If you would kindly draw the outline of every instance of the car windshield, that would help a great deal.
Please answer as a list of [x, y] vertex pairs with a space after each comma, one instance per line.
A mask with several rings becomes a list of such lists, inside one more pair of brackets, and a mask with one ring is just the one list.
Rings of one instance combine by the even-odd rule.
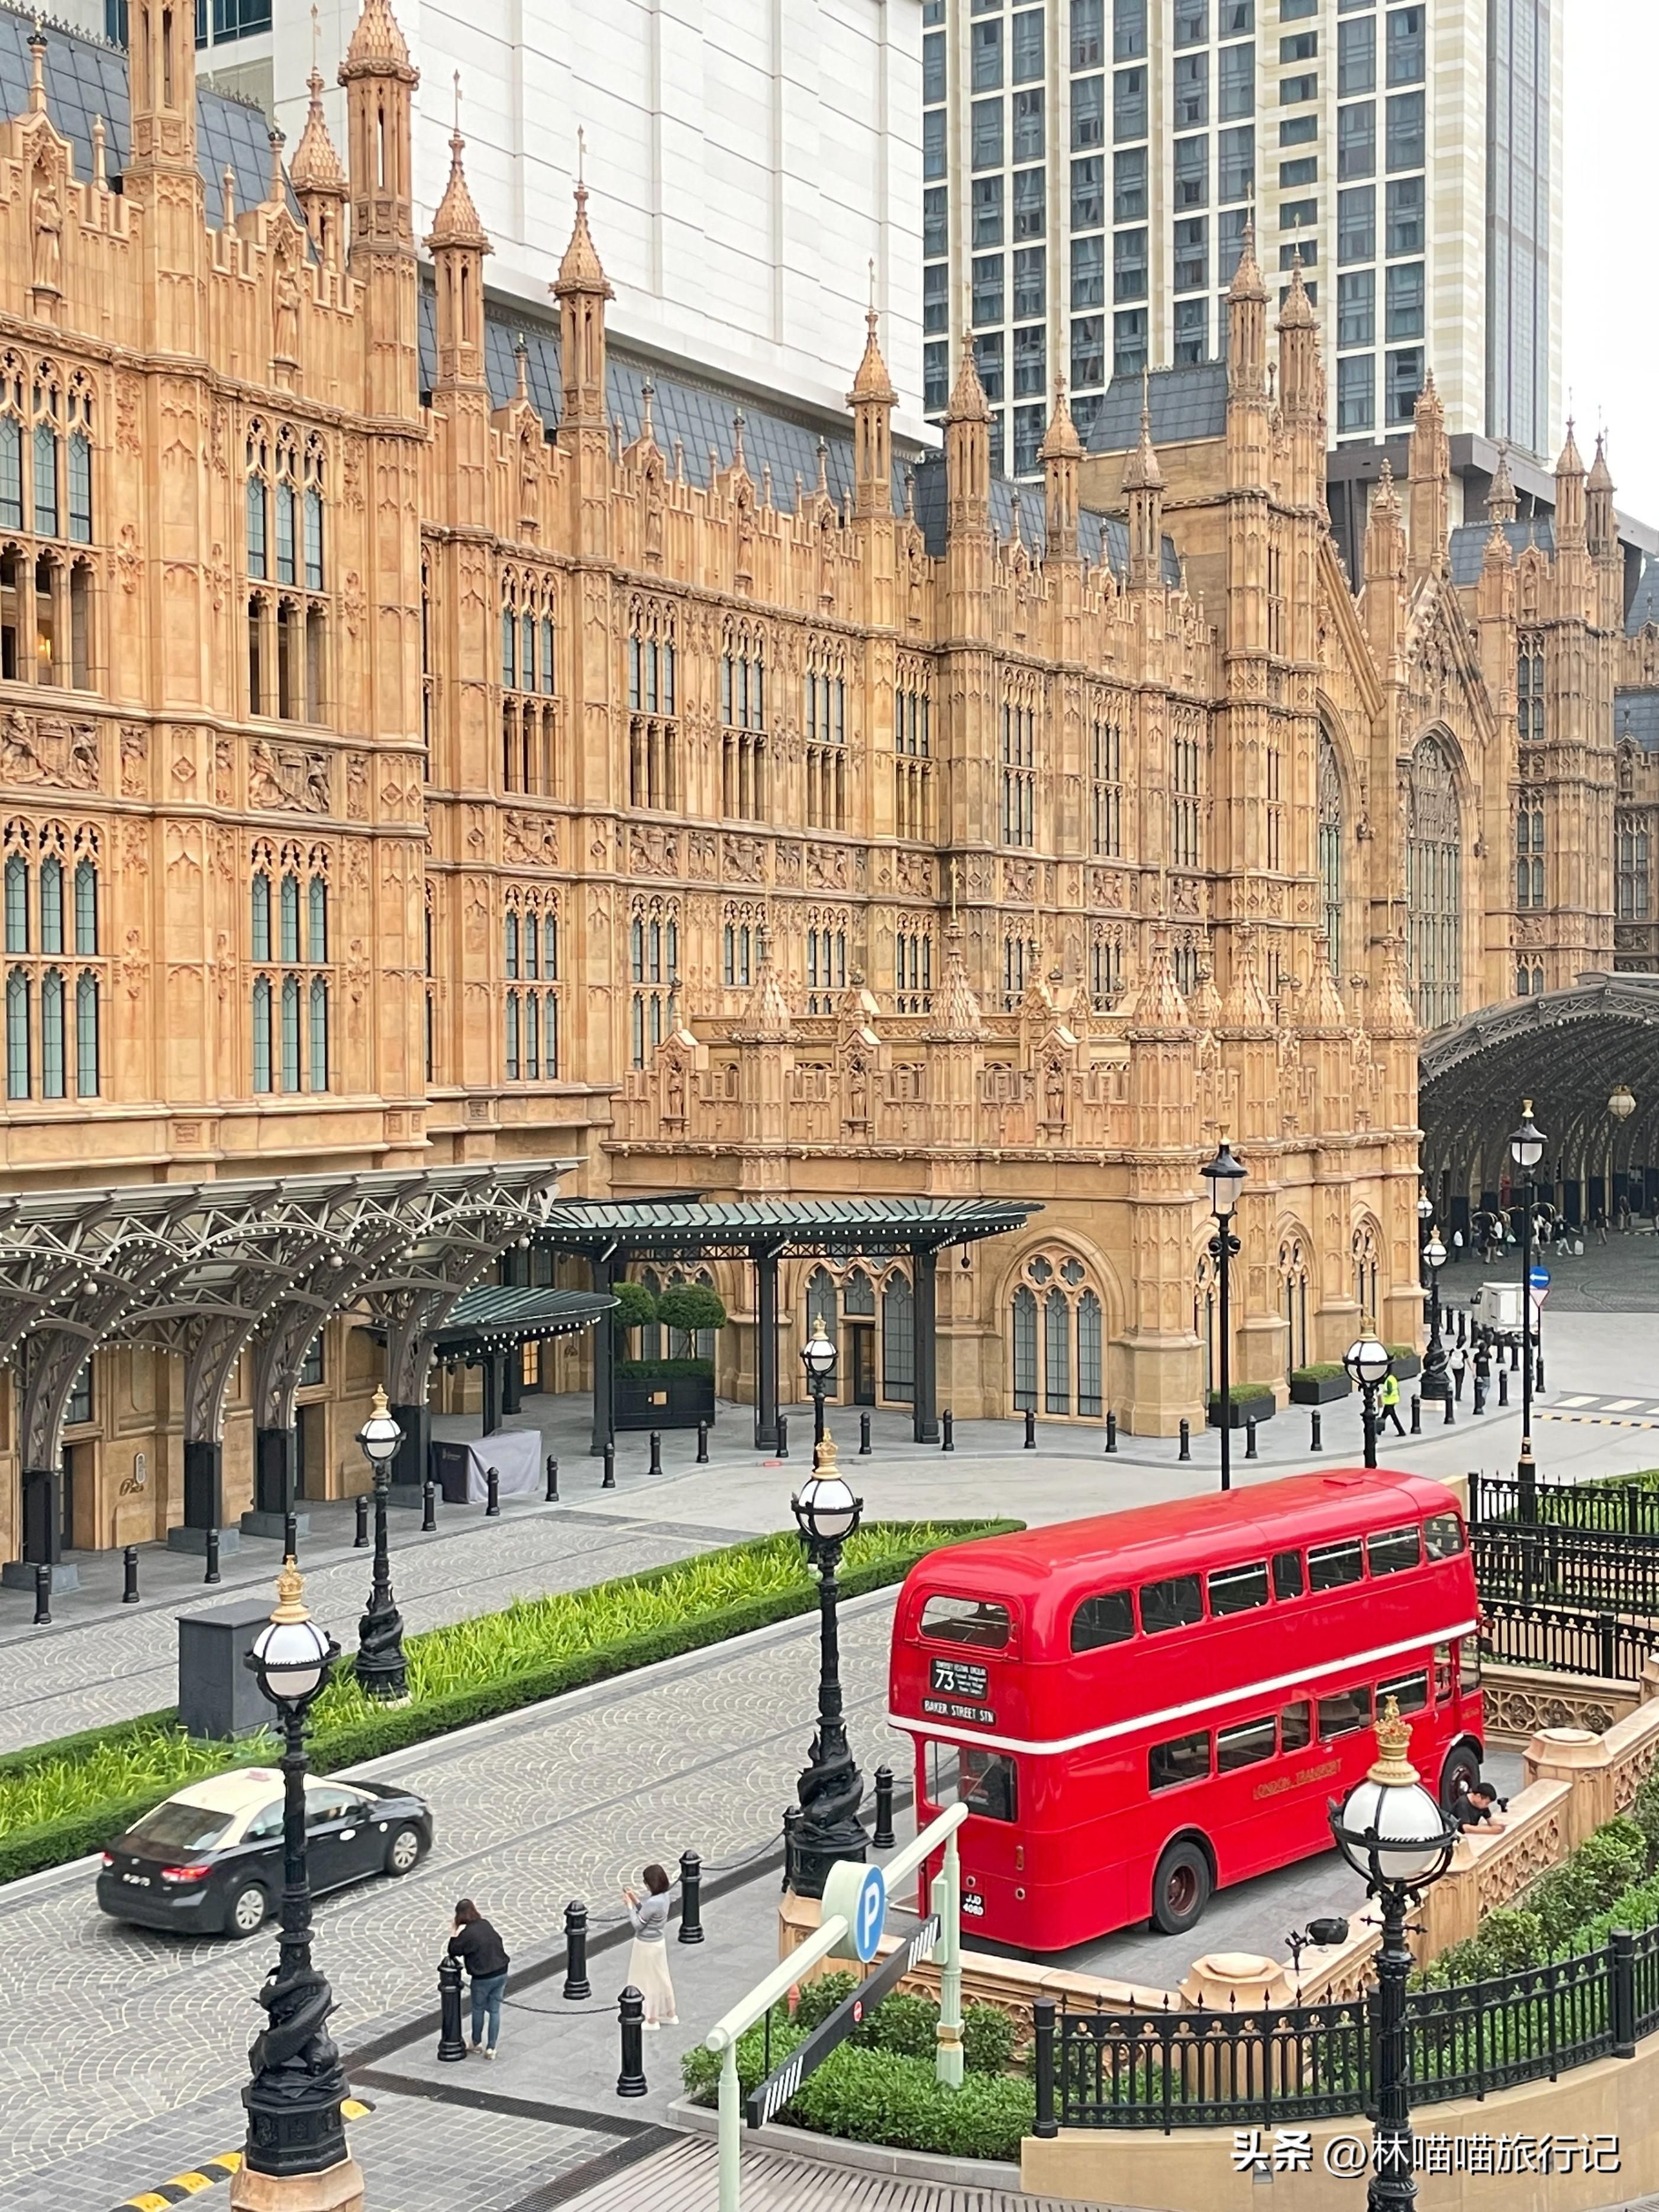
[[173, 1799], [156, 1808], [131, 1831], [126, 1840], [130, 1849], [143, 1853], [165, 1853], [207, 1849], [221, 1839], [230, 1826], [230, 1814]]

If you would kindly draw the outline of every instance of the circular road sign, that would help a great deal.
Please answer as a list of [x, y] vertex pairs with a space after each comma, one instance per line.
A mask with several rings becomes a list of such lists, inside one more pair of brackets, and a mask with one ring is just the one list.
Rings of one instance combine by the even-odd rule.
[[826, 1918], [838, 1914], [848, 1921], [849, 1933], [837, 1950], [855, 1957], [866, 1965], [874, 1958], [884, 1929], [886, 1905], [885, 1881], [880, 1867], [852, 1862], [838, 1862], [830, 1869], [825, 1881], [822, 1910]]

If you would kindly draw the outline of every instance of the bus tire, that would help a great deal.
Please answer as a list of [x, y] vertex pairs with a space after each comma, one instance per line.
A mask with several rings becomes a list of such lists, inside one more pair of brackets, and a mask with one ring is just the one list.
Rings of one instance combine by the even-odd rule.
[[1449, 1810], [1461, 1788], [1467, 1787], [1480, 1777], [1480, 1747], [1472, 1738], [1464, 1737], [1457, 1740], [1448, 1751], [1440, 1771], [1439, 1801], [1442, 1809]]
[[1201, 1843], [1189, 1836], [1171, 1843], [1162, 1854], [1153, 1877], [1151, 1923], [1153, 1931], [1170, 1935], [1184, 1934], [1198, 1922], [1208, 1903], [1213, 1885], [1209, 1857]]

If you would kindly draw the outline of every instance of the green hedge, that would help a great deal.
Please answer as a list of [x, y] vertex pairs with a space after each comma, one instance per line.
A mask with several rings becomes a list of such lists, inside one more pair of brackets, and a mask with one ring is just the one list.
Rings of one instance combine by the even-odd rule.
[[[369, 1701], [346, 1668], [317, 1701], [310, 1742], [316, 1770], [334, 1771], [595, 1681], [697, 1650], [811, 1610], [817, 1591], [797, 1537], [781, 1533], [580, 1590], [516, 1603], [502, 1611], [407, 1638], [411, 1702], [390, 1708]], [[220, 1745], [186, 1737], [170, 1711], [59, 1740], [0, 1759], [0, 1882], [96, 1851], [176, 1789], [209, 1774], [275, 1758], [276, 1746], [268, 1735]], [[917, 1559], [941, 1544], [1023, 1526], [1009, 1522], [871, 1523], [848, 1544], [842, 1589], [848, 1597], [900, 1582]]]
[[692, 1358], [617, 1360], [613, 1371], [617, 1381], [683, 1377], [711, 1378], [714, 1371], [712, 1361]]
[[[1231, 1402], [1237, 1403], [1264, 1400], [1273, 1401], [1274, 1388], [1270, 1382], [1235, 1382], [1229, 1386], [1228, 1396]], [[1208, 1401], [1212, 1406], [1219, 1404], [1221, 1393], [1212, 1389], [1208, 1395]]]
[[1346, 1376], [1346, 1369], [1341, 1362], [1325, 1362], [1304, 1365], [1291, 1370], [1288, 1378], [1291, 1383], [1300, 1382], [1320, 1382]]

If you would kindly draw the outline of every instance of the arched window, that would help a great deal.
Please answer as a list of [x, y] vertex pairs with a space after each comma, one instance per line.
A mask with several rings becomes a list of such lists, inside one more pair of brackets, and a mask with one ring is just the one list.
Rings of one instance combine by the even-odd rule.
[[57, 538], [60, 528], [59, 468], [61, 438], [61, 394], [54, 377], [46, 374], [34, 383], [32, 473], [34, 532], [39, 537]]
[[849, 1318], [873, 1318], [876, 1311], [874, 1287], [870, 1277], [862, 1267], [854, 1267], [848, 1274], [842, 1285], [842, 1302], [843, 1314]]
[[6, 952], [27, 952], [30, 949], [28, 906], [28, 863], [21, 854], [13, 853], [6, 860], [4, 874], [4, 930]]
[[252, 992], [252, 1089], [256, 1094], [269, 1094], [272, 1088], [271, 985], [268, 978], [261, 976], [255, 981]]
[[66, 1094], [65, 1070], [64, 987], [61, 971], [52, 968], [42, 975], [40, 988], [41, 1030], [40, 1043], [41, 1095], [47, 1098], [63, 1098]]
[[297, 1092], [301, 1087], [301, 1052], [300, 988], [298, 977], [290, 974], [283, 979], [281, 995], [281, 1089], [286, 1093]]
[[277, 958], [285, 963], [297, 963], [300, 958], [300, 896], [298, 877], [292, 873], [284, 873], [281, 880], [279, 896], [279, 934]]
[[1376, 1234], [1370, 1223], [1362, 1223], [1354, 1231], [1352, 1239], [1355, 1294], [1362, 1327], [1375, 1329], [1379, 1324], [1378, 1291], [1379, 1265]]
[[1279, 1252], [1281, 1307], [1286, 1326], [1286, 1374], [1309, 1363], [1309, 1273], [1304, 1249], [1299, 1237], [1283, 1241]]
[[78, 374], [71, 379], [68, 403], [69, 435], [66, 450], [66, 481], [69, 536], [73, 543], [89, 544], [93, 539], [92, 453], [91, 434], [92, 394], [85, 378]]
[[327, 885], [320, 875], [312, 875], [307, 890], [308, 930], [307, 934], [307, 961], [313, 966], [322, 966], [327, 963]]
[[1407, 861], [1407, 963], [1418, 1021], [1427, 1030], [1455, 1019], [1461, 1011], [1462, 981], [1461, 875], [1462, 839], [1461, 811], [1451, 763], [1438, 740], [1431, 734], [1420, 739], [1413, 756], [1409, 779]]
[[1071, 1308], [1064, 1293], [1056, 1285], [1050, 1288], [1044, 1301], [1045, 1357], [1045, 1412], [1050, 1414], [1069, 1414], [1072, 1409], [1071, 1377]]
[[270, 883], [269, 875], [262, 872], [255, 874], [252, 883], [252, 957], [256, 962], [270, 960], [272, 957]]
[[1340, 987], [1342, 972], [1342, 791], [1334, 745], [1322, 728], [1319, 744], [1318, 793], [1318, 839], [1325, 939], [1330, 969]]
[[82, 969], [76, 983], [76, 1094], [82, 1097], [97, 1097], [100, 1090], [100, 1053], [99, 980], [92, 969]]
[[[327, 1091], [331, 1079], [330, 936], [327, 848], [292, 842], [277, 849], [263, 839], [255, 845], [250, 888], [250, 961], [256, 969], [275, 971], [255, 975], [251, 985], [252, 1088], [257, 1092]], [[80, 885], [77, 878], [77, 931], [81, 921]], [[86, 919], [95, 932], [95, 916], [89, 911]]]
[[269, 514], [269, 450], [262, 427], [257, 423], [251, 427], [246, 446], [246, 524], [247, 574], [251, 579], [265, 580], [270, 574]]
[[1516, 688], [1517, 740], [1522, 744], [1542, 742], [1546, 732], [1545, 702], [1545, 661], [1542, 634], [1535, 631], [1522, 631], [1517, 639]]
[[74, 881], [75, 950], [77, 957], [92, 957], [99, 954], [98, 890], [96, 866], [90, 860], [82, 859], [76, 867]]
[[324, 1091], [328, 1088], [329, 1051], [329, 1006], [327, 981], [321, 975], [313, 976], [309, 991], [308, 1081], [312, 1091]]
[[64, 951], [64, 891], [62, 863], [55, 855], [48, 855], [42, 860], [40, 873], [40, 951], [46, 955], [61, 955]]
[[1014, 1290], [1012, 1303], [1013, 1374], [1013, 1405], [1016, 1412], [1036, 1411], [1037, 1403], [1036, 1298], [1030, 1286], [1022, 1284]]
[[911, 1404], [915, 1395], [915, 1352], [914, 1299], [910, 1284], [905, 1274], [896, 1273], [888, 1280], [882, 1292], [883, 1394], [889, 1401]]
[[1218, 1388], [1218, 1293], [1213, 1264], [1206, 1255], [1200, 1255], [1196, 1262], [1194, 1299], [1194, 1331], [1202, 1347], [1203, 1388], [1206, 1397]]
[[1077, 1413], [1081, 1419], [1102, 1418], [1104, 1392], [1103, 1310], [1099, 1298], [1092, 1289], [1085, 1289], [1077, 1301], [1078, 1386]]
[[8, 1096], [13, 1099], [27, 1099], [30, 1095], [31, 1057], [30, 990], [27, 970], [14, 967], [8, 977], [6, 1000]]
[[1541, 908], [1545, 904], [1545, 810], [1541, 792], [1522, 792], [1516, 816], [1516, 904], [1519, 908]]
[[630, 922], [630, 963], [633, 988], [630, 1008], [630, 1038], [632, 1065], [642, 1068], [659, 1043], [678, 1024], [678, 990], [679, 980], [678, 904], [655, 898], [635, 902]]
[[[1103, 1312], [1101, 1300], [1081, 1260], [1065, 1252], [1039, 1252], [1028, 1260], [1012, 1299], [1014, 1411], [1039, 1410], [1051, 1417], [1100, 1418], [1104, 1399]], [[1037, 1323], [1040, 1310], [1042, 1327], [1041, 1404], [1037, 1394]]]

